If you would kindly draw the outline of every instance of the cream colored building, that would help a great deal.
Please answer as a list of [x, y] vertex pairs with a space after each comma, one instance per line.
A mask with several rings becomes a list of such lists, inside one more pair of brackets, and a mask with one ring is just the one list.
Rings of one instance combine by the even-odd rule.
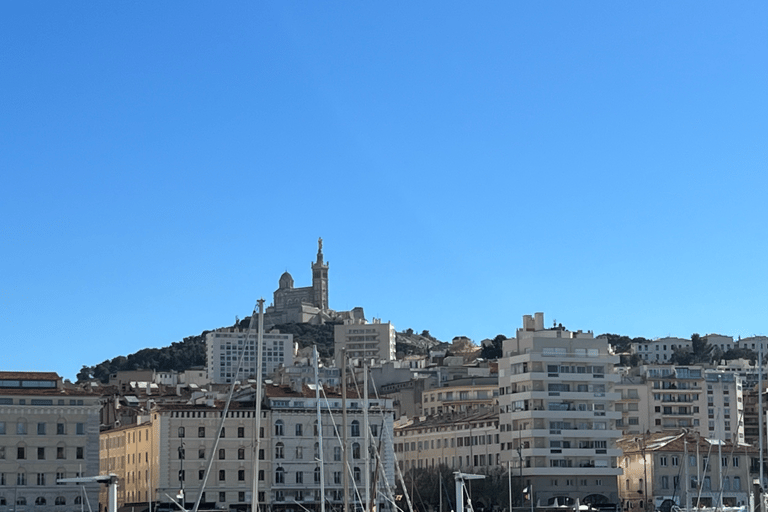
[[751, 459], [757, 456], [757, 450], [751, 446], [728, 443], [722, 444], [693, 432], [675, 432], [636, 436], [627, 436], [618, 441], [618, 445], [623, 451], [620, 464], [623, 470], [618, 479], [623, 511], [668, 509], [672, 504], [692, 510], [702, 507], [730, 506], [735, 507], [748, 505], [752, 478], [751, 472]]
[[[159, 461], [159, 444], [158, 413], [153, 412], [151, 416], [143, 419], [142, 423], [103, 431], [100, 435], [100, 474], [116, 474], [119, 478], [117, 501], [119, 507], [132, 505], [137, 506], [148, 504], [151, 499], [154, 504], [160, 498], [156, 492], [160, 470]], [[107, 489], [103, 487], [100, 493], [99, 503], [107, 503]]]
[[500, 466], [499, 421], [498, 410], [488, 409], [461, 414], [447, 414], [409, 420], [395, 427], [395, 451], [401, 471], [437, 468], [441, 466], [470, 473], [486, 472]]
[[468, 377], [445, 382], [442, 387], [423, 392], [422, 401], [422, 410], [424, 415], [436, 415], [475, 411], [483, 409], [491, 409], [498, 405], [498, 377]]
[[51, 510], [66, 512], [81, 511], [84, 491], [89, 503], [98, 504], [99, 484], [59, 484], [58, 479], [96, 475], [99, 470], [99, 421], [100, 397], [73, 387], [67, 387], [56, 373], [40, 372], [0, 372], [0, 511]]
[[619, 503], [616, 477], [621, 473], [616, 460], [620, 453], [614, 442], [622, 435], [615, 423], [623, 416], [613, 408], [621, 395], [614, 390], [620, 378], [612, 369], [620, 358], [610, 352], [606, 339], [595, 339], [592, 332], [570, 331], [560, 326], [545, 330], [543, 313], [523, 316], [523, 327], [517, 330], [516, 337], [503, 341], [503, 357], [499, 360], [501, 463], [511, 463], [516, 474], [522, 465], [522, 477], [526, 485], [533, 485], [535, 501], [544, 505], [578, 498], [583, 503]]
[[674, 337], [666, 337], [648, 341], [645, 343], [631, 343], [631, 349], [632, 353], [637, 354], [646, 362], [652, 364], [656, 364], [669, 362], [676, 350], [684, 350], [690, 352], [692, 349], [692, 340]]

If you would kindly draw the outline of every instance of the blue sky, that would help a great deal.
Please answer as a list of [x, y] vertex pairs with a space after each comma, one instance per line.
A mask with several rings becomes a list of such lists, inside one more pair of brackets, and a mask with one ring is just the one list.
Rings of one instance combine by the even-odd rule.
[[290, 271], [299, 287], [309, 285], [317, 238], [322, 236], [330, 271], [330, 304], [338, 310], [362, 306], [368, 315], [447, 340], [460, 334], [479, 340], [499, 334], [513, 335], [523, 315], [539, 311], [570, 328], [648, 337], [717, 333], [740, 336], [768, 333], [766, 165], [768, 161], [768, 6], [761, 2], [549, 2], [206, 2], [116, 3], [7, 2], [0, 5], [0, 263], [0, 325], [4, 370], [53, 371], [72, 379], [80, 368], [147, 347], [160, 347], [248, 315], [260, 296], [270, 302], [281, 272]]

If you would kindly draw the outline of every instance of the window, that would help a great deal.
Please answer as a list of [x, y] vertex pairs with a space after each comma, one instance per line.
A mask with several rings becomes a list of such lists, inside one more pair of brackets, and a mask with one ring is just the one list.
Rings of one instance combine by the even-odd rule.
[[238, 427], [237, 432], [237, 437], [240, 438], [244, 438], [244, 427]]
[[21, 486], [25, 486], [26, 484], [26, 474], [23, 472], [19, 472], [21, 473], [17, 473], [17, 485]]
[[733, 479], [733, 490], [735, 490], [736, 491], [741, 490], [741, 480], [739, 476], [735, 476]]
[[341, 448], [340, 446], [336, 446], [334, 447], [333, 456], [333, 460], [336, 461], [341, 461]]
[[226, 492], [219, 492], [218, 495], [219, 495], [219, 499], [218, 501], [222, 502], [226, 502]]
[[245, 458], [245, 449], [243, 448], [239, 448], [238, 451], [238, 457], [237, 455], [238, 460], [244, 460]]
[[46, 435], [46, 424], [44, 423], [38, 423], [37, 426], [37, 434], [40, 435]]
[[283, 436], [284, 434], [284, 424], [282, 420], [277, 420], [275, 423], [275, 436]]
[[226, 457], [225, 452], [225, 448], [224, 450], [223, 448], [218, 450], [218, 456], [219, 460], [224, 460]]
[[38, 506], [46, 505], [46, 499], [43, 497], [37, 497], [35, 500], [35, 505]]
[[46, 482], [45, 473], [38, 473], [37, 476], [37, 485], [42, 486], [46, 485]]
[[664, 489], [668, 489], [669, 487], [669, 478], [667, 475], [663, 475], [661, 478], [661, 488]]
[[185, 472], [184, 470], [180, 470], [178, 474], [179, 481], [181, 482], [185, 481]]
[[284, 457], [284, 444], [280, 442], [276, 444], [275, 449], [275, 458], [278, 459], [283, 459]]
[[226, 479], [226, 471], [222, 469], [223, 470], [219, 470], [218, 476], [218, 480], [221, 481], [225, 481]]
[[297, 446], [295, 450], [295, 458], [296, 460], [300, 460], [303, 459], [303, 447], [301, 446]]
[[351, 424], [351, 436], [354, 437], [359, 437], [360, 435], [360, 425], [358, 420], [353, 420]]
[[84, 459], [84, 447], [76, 447], [76, 459]]
[[[84, 423], [76, 423], [76, 434], [79, 435], [84, 435], [85, 433]], [[141, 436], [141, 432], [139, 432], [139, 437]]]
[[360, 457], [360, 444], [358, 443], [353, 443], [352, 448], [352, 458], [355, 459], [359, 459]]
[[25, 447], [21, 446], [19, 447], [17, 447], [17, 459], [23, 460], [21, 459], [26, 459], [26, 454]]
[[238, 493], [238, 501], [242, 503], [243, 502], [245, 501], [245, 492], [241, 491], [239, 492]]
[[[44, 460], [45, 458], [45, 448], [43, 447], [38, 447], [37, 450], [37, 459], [40, 460]], [[4, 451], [3, 451], [0, 457], [0, 458], [4, 458]]]
[[314, 471], [314, 483], [319, 484], [321, 479], [320, 470], [319, 468], [315, 468]]
[[295, 474], [295, 480], [296, 484], [303, 484], [303, 472], [299, 471], [298, 470]]
[[353, 470], [354, 481], [357, 483], [360, 483], [361, 479], [361, 471], [359, 467], [354, 467]]
[[200, 438], [204, 438], [205, 436], [205, 427], [198, 427], [198, 437]]
[[245, 479], [245, 470], [241, 469], [239, 470], [238, 471], [238, 481], [244, 481]]
[[198, 450], [198, 458], [201, 459], [205, 459], [205, 447], [200, 447]]
[[285, 472], [283, 468], [279, 466], [276, 470], [275, 475], [275, 483], [282, 484], [286, 483], [285, 482]]
[[199, 470], [198, 471], [198, 480], [203, 480], [204, 478], [205, 472], [206, 471], [201, 469]]
[[27, 426], [26, 422], [22, 421], [18, 421], [20, 422], [17, 422], [17, 435], [26, 435], [27, 433]]
[[295, 426], [295, 435], [297, 436], [301, 436], [303, 435], [303, 431], [302, 424], [298, 423]]
[[57, 423], [57, 435], [66, 435], [66, 428], [64, 423]]
[[185, 428], [183, 427], [178, 427], [178, 437], [180, 438], [184, 438], [185, 436]]
[[336, 472], [333, 473], [333, 477], [334, 483], [335, 484], [337, 485], [342, 483], [341, 480], [341, 472], [336, 471]]
[[6, 433], [6, 425], [4, 421], [0, 421], [0, 435], [5, 435]]

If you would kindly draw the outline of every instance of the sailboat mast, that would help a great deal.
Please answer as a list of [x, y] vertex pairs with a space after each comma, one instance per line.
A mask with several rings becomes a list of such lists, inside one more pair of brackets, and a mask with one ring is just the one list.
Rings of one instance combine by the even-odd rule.
[[348, 460], [348, 445], [347, 432], [349, 428], [347, 420], [347, 363], [346, 348], [342, 348], [342, 448], [343, 470], [343, 512], [349, 512], [349, 483]]
[[[368, 395], [368, 369], [367, 364], [363, 360], [364, 377], [363, 392], [364, 396], [363, 409], [364, 437], [364, 451], [363, 455], [364, 459], [365, 483], [365, 493], [364, 491], [365, 504], [363, 510], [365, 512], [370, 503], [370, 489], [371, 485], [370, 478], [370, 446], [369, 425], [368, 406], [369, 408]], [[368, 512], [372, 512], [372, 505]]]
[[258, 484], [259, 462], [259, 452], [261, 424], [261, 394], [263, 383], [263, 373], [262, 369], [263, 353], [263, 312], [264, 298], [258, 299], [258, 309], [257, 356], [256, 360], [257, 372], [257, 377], [255, 397], [255, 420], [252, 447], [253, 445], [252, 459], [253, 463], [252, 482], [251, 511], [258, 512]]
[[314, 364], [315, 390], [316, 404], [317, 426], [318, 458], [316, 461], [320, 476], [320, 512], [325, 512], [325, 486], [324, 477], [323, 454], [322, 420], [321, 413], [319, 369], [319, 358], [316, 344], [313, 348]]

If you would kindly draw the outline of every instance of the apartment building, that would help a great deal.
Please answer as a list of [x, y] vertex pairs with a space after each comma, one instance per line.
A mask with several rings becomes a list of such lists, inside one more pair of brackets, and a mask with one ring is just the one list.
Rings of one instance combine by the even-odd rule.
[[[147, 416], [140, 423], [102, 431], [100, 435], [100, 474], [114, 474], [118, 476], [120, 484], [117, 490], [117, 507], [130, 506], [145, 506], [151, 501], [156, 504], [159, 497], [155, 491], [158, 486], [160, 442], [158, 438], [159, 432], [156, 421], [152, 422], [150, 418], [157, 419], [157, 413], [153, 413], [151, 417]], [[107, 503], [108, 490], [104, 485], [100, 491], [99, 503]]]
[[649, 430], [653, 432], [676, 431], [685, 428], [701, 428], [703, 416], [702, 409], [704, 405], [704, 369], [700, 366], [645, 365], [640, 369], [647, 382], [651, 405]]
[[511, 463], [516, 473], [522, 464], [522, 477], [527, 485], [533, 484], [533, 501], [545, 504], [561, 503], [577, 498], [583, 503], [619, 503], [616, 478], [621, 472], [616, 463], [620, 453], [614, 443], [621, 435], [615, 424], [623, 415], [612, 406], [621, 396], [614, 388], [620, 377], [611, 370], [620, 358], [611, 353], [605, 339], [595, 339], [592, 332], [570, 331], [561, 326], [545, 329], [543, 313], [523, 316], [523, 327], [518, 329], [514, 338], [503, 341], [504, 356], [499, 363], [500, 444], [502, 464]]
[[[157, 482], [156, 495], [159, 503], [172, 507], [171, 497], [190, 509], [199, 498], [206, 508], [222, 507], [234, 510], [245, 510], [251, 503], [256, 419], [253, 398], [249, 401], [233, 400], [222, 426], [221, 422], [224, 409], [224, 401], [207, 400], [204, 404], [159, 404], [153, 415], [153, 432], [157, 434]], [[267, 492], [271, 485], [269, 462], [266, 458], [269, 448], [269, 410], [263, 410], [259, 441], [259, 459], [260, 466], [258, 480], [260, 506], [267, 506]], [[209, 463], [211, 468], [206, 481], [205, 476]], [[137, 432], [141, 432], [142, 427], [138, 427]]]
[[353, 366], [359, 366], [364, 360], [369, 365], [372, 361], [377, 364], [383, 361], [394, 361], [396, 352], [396, 335], [394, 326], [389, 322], [383, 322], [379, 319], [374, 319], [372, 323], [368, 323], [363, 319], [348, 320], [343, 324], [334, 325], [334, 360], [337, 367], [342, 367], [342, 352], [346, 349], [346, 354]]
[[738, 443], [745, 443], [744, 418], [744, 409], [743, 388], [740, 377], [733, 373], [724, 372], [713, 370], [705, 370], [705, 377], [707, 404], [707, 427], [706, 432], [708, 437], [723, 440], [731, 440]]
[[[256, 361], [257, 357], [257, 333], [253, 332], [249, 335], [246, 330], [235, 328], [220, 329], [206, 334], [206, 348], [208, 376], [212, 382], [219, 384], [233, 382], [237, 380], [243, 381], [248, 378], [254, 378], [257, 373]], [[292, 366], [294, 361], [294, 348], [293, 335], [274, 330], [263, 334], [263, 347], [262, 370], [264, 378], [269, 377], [282, 366]], [[242, 364], [239, 375], [236, 371], [242, 354]]]
[[750, 463], [758, 453], [756, 449], [747, 445], [729, 442], [719, 442], [689, 431], [680, 431], [672, 433], [659, 433], [637, 436], [625, 436], [617, 443], [623, 452], [620, 463], [624, 473], [618, 477], [623, 510], [667, 510], [674, 505], [691, 510], [703, 507], [727, 506], [734, 507], [750, 505], [749, 498], [751, 483], [756, 468]]
[[441, 466], [468, 473], [487, 473], [492, 469], [500, 466], [500, 446], [498, 424], [499, 420], [498, 409], [490, 408], [463, 413], [445, 414], [408, 420], [395, 427], [395, 451], [401, 471], [437, 468]]
[[[299, 509], [320, 511], [321, 493], [321, 476], [324, 482], [326, 503], [335, 508], [342, 506], [344, 499], [344, 446], [346, 446], [347, 478], [350, 490], [349, 501], [356, 509], [374, 495], [379, 508], [391, 511], [391, 506], [384, 497], [394, 492], [394, 470], [392, 401], [388, 399], [370, 399], [367, 404], [352, 391], [346, 398], [347, 420], [345, 425], [343, 414], [343, 397], [336, 389], [324, 388], [321, 395], [321, 430], [318, 430], [316, 393], [314, 385], [305, 385], [298, 389], [284, 385], [265, 385], [266, 405], [269, 411], [270, 446], [267, 450], [267, 463], [271, 469], [272, 486], [268, 497], [272, 510], [286, 511]], [[366, 487], [366, 479], [376, 486]], [[366, 421], [368, 426], [368, 436], [366, 436]]]
[[89, 503], [98, 504], [99, 484], [59, 484], [58, 479], [96, 475], [99, 470], [99, 421], [100, 397], [73, 387], [67, 387], [56, 373], [40, 372], [0, 372], [0, 511], [23, 510], [55, 510], [65, 512], [81, 511], [84, 495]]
[[670, 362], [672, 355], [678, 350], [692, 351], [692, 340], [674, 337], [665, 337], [642, 343], [632, 342], [631, 347], [632, 353], [637, 354], [647, 363], [665, 363]]
[[445, 382], [442, 387], [423, 392], [422, 403], [424, 415], [436, 415], [492, 409], [498, 404], [498, 376], [491, 377], [467, 377]]
[[620, 379], [615, 385], [614, 390], [620, 397], [614, 404], [614, 410], [621, 413], [621, 419], [616, 421], [616, 428], [621, 430], [624, 435], [631, 434], [640, 434], [650, 430], [651, 424], [649, 410], [649, 396], [647, 384], [645, 379], [635, 368], [617, 368]]

